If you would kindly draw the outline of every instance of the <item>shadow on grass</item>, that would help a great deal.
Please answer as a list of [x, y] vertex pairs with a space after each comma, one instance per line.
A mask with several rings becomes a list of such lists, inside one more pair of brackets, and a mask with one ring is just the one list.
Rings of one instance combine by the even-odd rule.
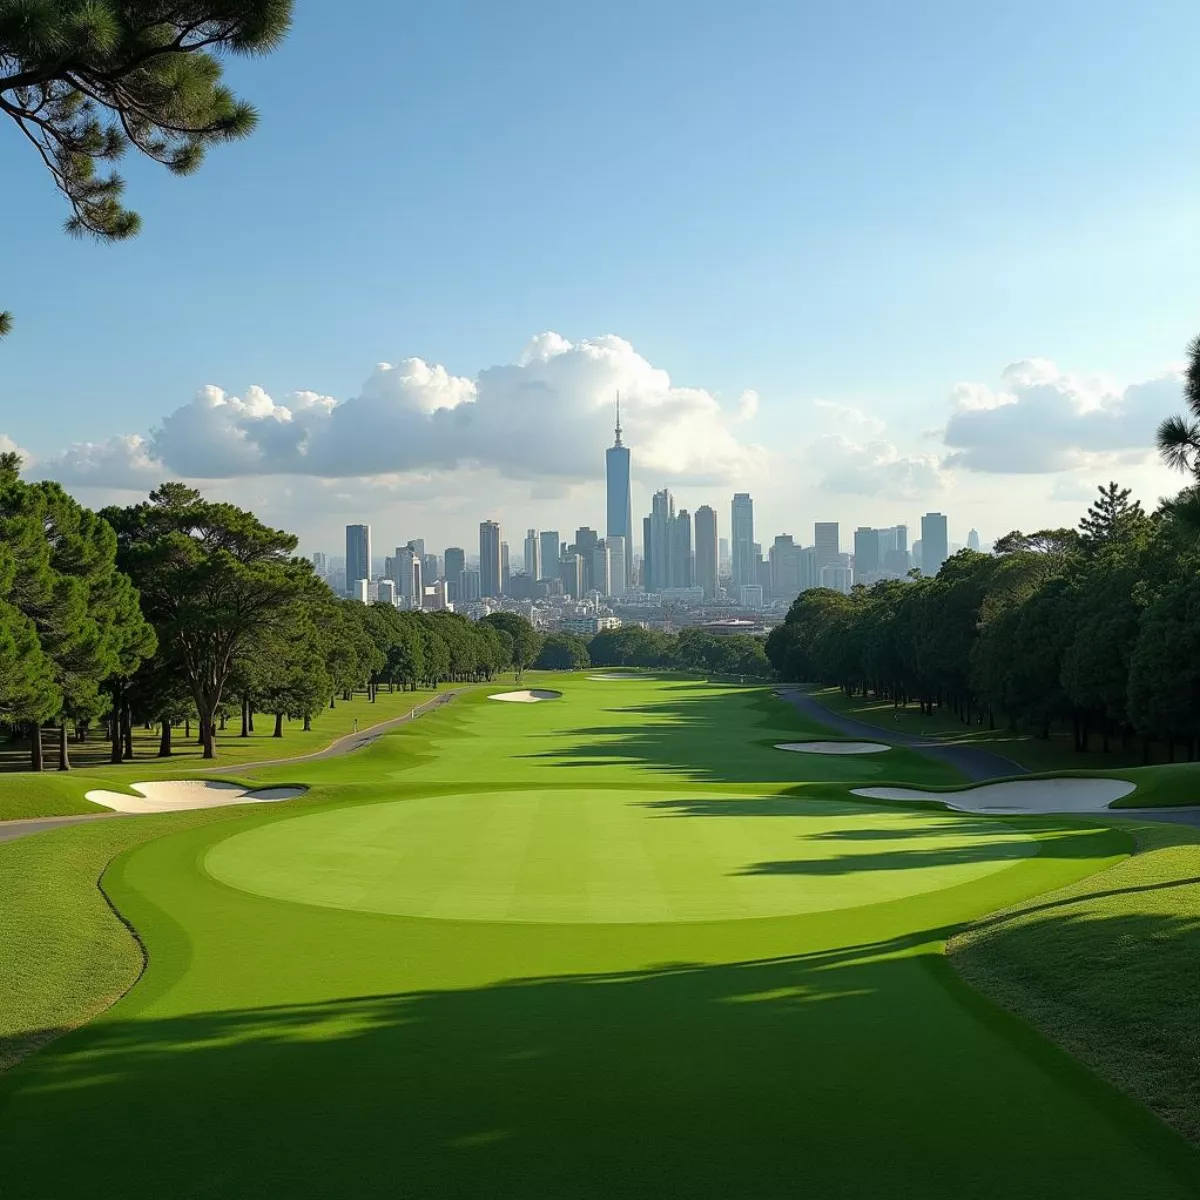
[[[958, 982], [932, 946], [952, 930], [932, 928], [877, 942], [786, 957], [719, 965], [677, 964], [636, 971], [516, 980], [478, 988], [369, 996], [158, 1019], [104, 1020], [63, 1040], [9, 1077], [3, 1087], [6, 1189], [26, 1200], [84, 1194], [97, 1198], [169, 1195], [317, 1198], [340, 1196], [478, 1197], [775, 1196], [802, 1194], [835, 1197], [1187, 1196], [1200, 1180], [1192, 1154], [1157, 1122]], [[1113, 930], [1118, 937], [1161, 936], [1170, 930], [1137, 924]], [[62, 1153], [63, 1130], [74, 1130], [69, 1153]]]

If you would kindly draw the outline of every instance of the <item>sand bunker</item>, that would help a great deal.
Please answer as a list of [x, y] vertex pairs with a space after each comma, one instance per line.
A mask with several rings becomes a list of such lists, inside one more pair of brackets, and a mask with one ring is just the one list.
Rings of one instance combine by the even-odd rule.
[[132, 796], [105, 790], [94, 790], [86, 793], [85, 799], [121, 813], [158, 813], [243, 804], [280, 802], [301, 795], [306, 789], [299, 787], [278, 787], [250, 790], [235, 784], [215, 781], [194, 780], [190, 781], [160, 781], [129, 784], [140, 796]]
[[562, 693], [557, 691], [535, 689], [509, 692], [491, 695], [488, 699], [508, 702], [525, 703], [532, 703], [561, 698]]
[[818, 754], [871, 754], [884, 752], [890, 749], [888, 745], [879, 743], [847, 741], [843, 742], [813, 740], [815, 741], [795, 742], [776, 744], [775, 748], [787, 751]]
[[960, 812], [998, 814], [1084, 813], [1105, 811], [1115, 801], [1133, 792], [1137, 785], [1123, 780], [1080, 778], [1057, 778], [1037, 780], [1016, 780], [985, 785], [964, 791], [947, 793], [897, 787], [871, 787], [854, 789], [851, 794], [871, 799], [936, 801]]

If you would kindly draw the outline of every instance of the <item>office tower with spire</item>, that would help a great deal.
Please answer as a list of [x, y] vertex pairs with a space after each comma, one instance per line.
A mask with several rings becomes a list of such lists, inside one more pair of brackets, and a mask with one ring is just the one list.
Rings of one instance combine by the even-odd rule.
[[741, 586], [756, 585], [754, 550], [753, 507], [751, 496], [746, 493], [736, 493], [733, 498], [731, 510], [732, 562], [732, 578], [735, 596]]
[[607, 513], [606, 536], [622, 538], [626, 557], [624, 578], [631, 581], [633, 573], [633, 562], [632, 515], [630, 473], [630, 451], [622, 442], [622, 431], [620, 421], [620, 406], [618, 394], [614, 445], [606, 450]]
[[501, 596], [502, 568], [501, 533], [499, 523], [489, 520], [481, 523], [479, 528], [480, 584], [480, 595], [486, 599]]

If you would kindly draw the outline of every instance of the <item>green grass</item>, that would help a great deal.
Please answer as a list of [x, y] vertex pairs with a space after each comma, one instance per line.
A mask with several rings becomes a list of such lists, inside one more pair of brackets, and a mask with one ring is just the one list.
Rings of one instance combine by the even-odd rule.
[[283, 738], [273, 738], [274, 717], [257, 715], [255, 731], [244, 739], [239, 736], [240, 723], [231, 723], [225, 733], [217, 738], [217, 758], [207, 761], [202, 758], [200, 748], [177, 729], [171, 758], [158, 759], [159, 735], [142, 729], [133, 730], [135, 758], [117, 766], [107, 763], [109, 748], [96, 734], [84, 748], [71, 743], [72, 771], [57, 772], [57, 749], [46, 742], [46, 770], [38, 775], [27, 770], [28, 749], [9, 745], [0, 752], [0, 820], [106, 811], [84, 799], [86, 792], [99, 787], [127, 791], [129, 782], [167, 778], [194, 778], [198, 773], [220, 772], [222, 779], [252, 763], [299, 757], [319, 751], [358, 728], [361, 733], [374, 725], [402, 716], [436, 696], [436, 692], [381, 693], [375, 703], [358, 693], [352, 701], [338, 701], [336, 708], [323, 710], [307, 733], [300, 722], [285, 722]]
[[1176, 826], [1144, 824], [1134, 830], [1140, 853], [1099, 874], [986, 918], [950, 943], [952, 962], [971, 983], [1009, 1009], [1016, 1012], [1125, 1091], [1137, 1097], [1187, 1137], [1200, 1143], [1200, 1030], [1196, 1022], [1197, 966], [1200, 961], [1200, 831]]
[[[1004, 756], [1033, 772], [1074, 772], [1078, 770], [1113, 769], [1140, 766], [1143, 761], [1140, 743], [1122, 750], [1119, 739], [1113, 739], [1109, 753], [1102, 753], [1098, 736], [1093, 737], [1091, 751], [1075, 752], [1071, 732], [1055, 728], [1050, 738], [1044, 740], [1029, 730], [990, 729], [976, 724], [966, 726], [948, 710], [940, 710], [931, 715], [924, 715], [916, 704], [898, 708], [891, 701], [859, 695], [849, 698], [837, 687], [813, 691], [815, 698], [835, 712], [890, 730], [958, 745], [972, 746]], [[1165, 746], [1152, 747], [1155, 756], [1165, 762]]]
[[[284, 777], [311, 785], [304, 799], [268, 808], [154, 818], [172, 832], [121, 852], [103, 877], [106, 891], [144, 939], [150, 962], [138, 985], [96, 1020], [48, 1045], [0, 1079], [5, 1191], [26, 1200], [66, 1196], [327, 1197], [813, 1196], [1183, 1198], [1200, 1192], [1196, 1153], [1145, 1109], [961, 982], [943, 955], [945, 940], [981, 917], [1121, 863], [1133, 841], [1126, 830], [1055, 819], [999, 821], [847, 803], [847, 788], [863, 782], [953, 784], [952, 769], [898, 749], [873, 762], [780, 753], [771, 744], [817, 732], [768, 691], [668, 679], [602, 683], [561, 675], [562, 701], [506, 706], [473, 694], [347, 758], [254, 772], [261, 783]], [[138, 829], [141, 819], [63, 829], [38, 864], [74, 897], [109, 846], [81, 858], [69, 846]], [[8, 922], [38, 922], [37, 895], [16, 894]], [[19, 1037], [75, 1022], [27, 1010]], [[0, 881], [10, 866], [37, 841], [0, 846]]]

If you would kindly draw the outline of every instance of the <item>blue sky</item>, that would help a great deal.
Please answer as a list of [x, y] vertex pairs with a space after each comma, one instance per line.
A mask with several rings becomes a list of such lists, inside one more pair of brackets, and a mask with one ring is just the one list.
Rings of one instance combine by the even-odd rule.
[[[1059, 523], [1094, 482], [1127, 477], [1154, 499], [1170, 482], [1142, 459], [1130, 433], [1078, 438], [1062, 413], [1048, 421], [1064, 452], [1044, 471], [995, 455], [989, 463], [943, 440], [956, 385], [975, 384], [1030, 408], [1029, 436], [1037, 438], [1049, 388], [1073, 414], [1122, 407], [1125, 391], [1176, 364], [1199, 323], [1200, 90], [1193, 67], [1200, 13], [1184, 3], [778, 3], [436, 4], [357, 3], [352, 27], [339, 4], [300, 1], [291, 38], [273, 57], [230, 64], [231, 82], [261, 109], [261, 128], [249, 141], [213, 150], [201, 173], [183, 181], [128, 159], [129, 199], [146, 220], [137, 242], [101, 247], [62, 236], [63, 206], [17, 131], [0, 127], [4, 209], [0, 306], [13, 308], [18, 325], [0, 352], [0, 433], [47, 462], [71, 444], [148, 433], [207, 384], [243, 398], [254, 384], [279, 401], [298, 390], [344, 400], [358, 396], [376, 363], [419, 358], [464, 379], [517, 360], [533, 336], [552, 329], [575, 345], [614, 334], [679, 387], [703, 390], [730, 419], [721, 436], [767, 456], [692, 453], [685, 464], [652, 457], [647, 467], [694, 505], [757, 487], [764, 522], [802, 534], [813, 519], [890, 523], [939, 506], [993, 536], [1016, 524]], [[246, 468], [213, 488], [262, 505], [316, 542], [333, 539], [344, 506], [378, 522], [431, 524], [430, 537], [452, 536], [452, 520], [424, 503], [429, 489], [456, 497], [457, 513], [491, 506], [511, 525], [600, 519], [592, 493], [515, 461], [492, 483], [470, 465], [409, 458], [396, 479], [336, 472], [338, 504], [304, 507], [304, 473]], [[832, 442], [836, 439], [861, 490], [820, 478]], [[1019, 386], [1001, 383], [1009, 363], [1037, 359], [1045, 363]], [[591, 410], [602, 377], [561, 401]], [[671, 432], [646, 410], [646, 443]], [[871, 465], [890, 469], [892, 485], [873, 487]], [[739, 398], [749, 389], [759, 396], [753, 419]], [[845, 447], [876, 447], [859, 463]]]

